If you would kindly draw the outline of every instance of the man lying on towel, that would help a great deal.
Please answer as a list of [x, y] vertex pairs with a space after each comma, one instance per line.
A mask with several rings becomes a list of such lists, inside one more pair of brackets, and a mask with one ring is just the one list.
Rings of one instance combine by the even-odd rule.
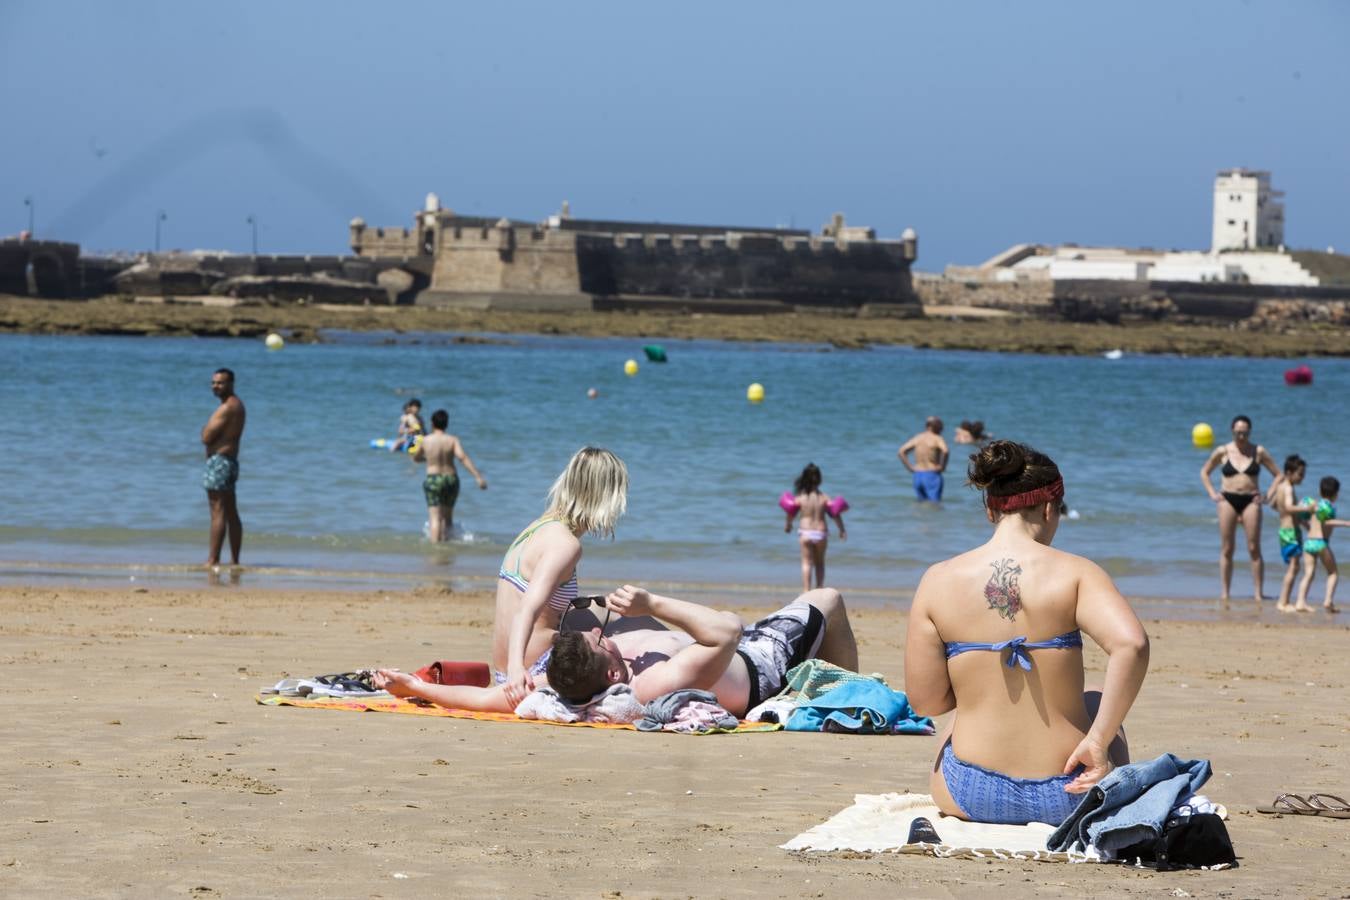
[[[746, 628], [737, 614], [655, 594], [627, 584], [604, 598], [607, 609], [625, 616], [651, 616], [674, 627], [670, 630], [643, 628], [606, 636], [599, 626], [587, 632], [561, 632], [555, 636], [546, 675], [549, 686], [570, 703], [583, 703], [617, 683], [629, 683], [638, 702], [646, 703], [674, 690], [709, 689], [728, 712], [742, 719], [750, 709], [782, 690], [788, 670], [809, 658], [819, 658], [851, 670], [857, 669], [857, 647], [841, 595], [833, 589], [817, 589], [802, 595], [788, 605]], [[451, 708], [512, 712], [501, 686], [489, 688], [429, 684], [397, 670], [380, 669], [374, 683], [396, 696], [420, 698]]]

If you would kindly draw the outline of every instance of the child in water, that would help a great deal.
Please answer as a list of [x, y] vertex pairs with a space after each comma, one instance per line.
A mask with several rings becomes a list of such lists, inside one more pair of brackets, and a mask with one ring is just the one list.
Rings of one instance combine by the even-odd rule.
[[425, 426], [420, 416], [421, 404], [420, 399], [412, 398], [404, 405], [398, 426], [398, 440], [391, 446], [391, 450], [398, 451], [405, 450], [425, 433]]
[[801, 518], [798, 531], [801, 553], [801, 567], [803, 592], [811, 590], [811, 576], [814, 568], [816, 587], [824, 587], [825, 557], [828, 538], [827, 516], [836, 520], [841, 541], [848, 539], [840, 507], [836, 513], [830, 509], [831, 498], [818, 490], [822, 480], [821, 470], [813, 463], [808, 463], [794, 483], [795, 496], [791, 504], [784, 504], [786, 513], [785, 532], [790, 532], [794, 518], [799, 514]]
[[1287, 457], [1283, 465], [1284, 478], [1276, 480], [1269, 490], [1267, 497], [1280, 517], [1278, 533], [1280, 555], [1286, 565], [1276, 609], [1287, 612], [1293, 610], [1290, 600], [1303, 552], [1303, 539], [1302, 526], [1307, 523], [1314, 510], [1315, 504], [1311, 499], [1296, 500], [1295, 487], [1303, 482], [1306, 472], [1306, 462], [1295, 453]]
[[1294, 609], [1303, 613], [1311, 610], [1306, 601], [1319, 557], [1327, 571], [1324, 609], [1330, 613], [1339, 612], [1333, 601], [1338, 579], [1338, 569], [1334, 554], [1329, 544], [1333, 527], [1350, 525], [1350, 521], [1337, 519], [1334, 504], [1338, 496], [1339, 482], [1336, 478], [1328, 476], [1321, 479], [1319, 486], [1322, 499], [1317, 503], [1309, 522], [1308, 536], [1303, 544], [1303, 552], [1308, 557], [1299, 589], [1299, 595]]

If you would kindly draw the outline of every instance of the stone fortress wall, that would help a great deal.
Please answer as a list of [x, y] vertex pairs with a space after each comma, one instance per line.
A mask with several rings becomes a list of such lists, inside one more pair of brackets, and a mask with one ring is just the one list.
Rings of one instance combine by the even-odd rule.
[[712, 309], [790, 309], [799, 306], [858, 308], [866, 305], [892, 307], [916, 315], [921, 311], [909, 276], [918, 249], [912, 231], [899, 241], [877, 240], [871, 230], [847, 227], [839, 215], [817, 235], [801, 230], [573, 219], [565, 213], [540, 223], [459, 215], [440, 208], [433, 196], [412, 229], [371, 228], [358, 218], [351, 225], [351, 249], [361, 258], [413, 257], [431, 261], [430, 288], [418, 295], [418, 303], [469, 307], [610, 308], [625, 306], [685, 306]]

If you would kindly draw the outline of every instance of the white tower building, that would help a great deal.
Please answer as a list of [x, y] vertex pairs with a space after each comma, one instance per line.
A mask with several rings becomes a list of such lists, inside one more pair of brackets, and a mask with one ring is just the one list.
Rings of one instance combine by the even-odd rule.
[[1284, 240], [1284, 205], [1275, 198], [1283, 197], [1283, 192], [1271, 189], [1269, 172], [1238, 168], [1220, 171], [1215, 181], [1212, 238], [1212, 252], [1282, 246]]

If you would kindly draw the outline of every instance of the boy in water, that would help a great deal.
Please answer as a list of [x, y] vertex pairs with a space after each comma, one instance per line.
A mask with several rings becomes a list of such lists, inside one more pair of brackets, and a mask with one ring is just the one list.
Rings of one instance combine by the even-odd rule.
[[410, 446], [415, 443], [417, 439], [425, 433], [425, 425], [420, 416], [421, 404], [419, 399], [413, 397], [404, 405], [402, 414], [399, 421], [397, 434], [398, 438], [397, 442], [391, 446], [391, 450], [398, 451], [406, 450]]
[[1295, 487], [1303, 482], [1306, 472], [1306, 462], [1295, 453], [1287, 457], [1283, 465], [1284, 478], [1277, 480], [1269, 489], [1267, 498], [1280, 517], [1278, 533], [1280, 555], [1286, 565], [1276, 609], [1286, 613], [1293, 610], [1290, 600], [1303, 552], [1303, 540], [1302, 525], [1308, 521], [1316, 504], [1310, 500], [1302, 503], [1295, 498]]
[[1338, 579], [1338, 569], [1334, 554], [1329, 545], [1330, 536], [1335, 526], [1350, 525], [1350, 521], [1337, 519], [1334, 504], [1339, 494], [1339, 481], [1332, 476], [1322, 478], [1319, 487], [1322, 500], [1317, 503], [1309, 523], [1308, 536], [1303, 545], [1303, 552], [1308, 557], [1299, 589], [1299, 595], [1294, 610], [1302, 612], [1310, 611], [1307, 601], [1310, 586], [1316, 571], [1319, 556], [1327, 571], [1327, 579], [1324, 608], [1329, 614], [1339, 612], [1333, 601]]
[[459, 492], [459, 482], [456, 460], [462, 462], [475, 479], [480, 489], [487, 490], [488, 484], [466, 452], [457, 436], [445, 432], [448, 425], [448, 412], [440, 408], [431, 414], [432, 432], [417, 445], [413, 457], [415, 461], [426, 463], [426, 477], [423, 483], [424, 496], [428, 507], [428, 537], [433, 543], [449, 539], [452, 533], [454, 508]]

